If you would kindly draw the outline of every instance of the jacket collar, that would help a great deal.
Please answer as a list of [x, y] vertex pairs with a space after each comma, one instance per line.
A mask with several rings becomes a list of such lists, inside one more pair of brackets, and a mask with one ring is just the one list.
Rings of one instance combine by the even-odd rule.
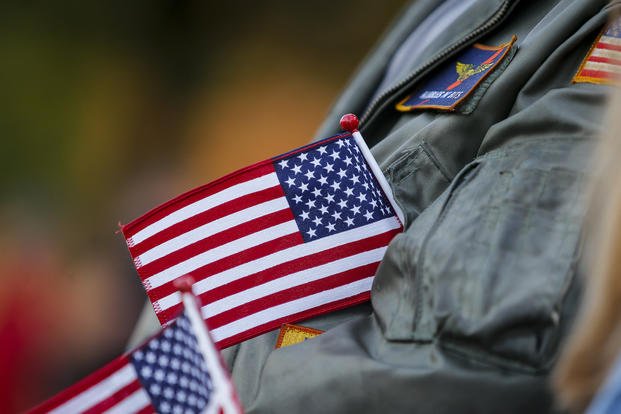
[[[420, 62], [413, 67], [405, 68], [397, 79], [383, 91], [386, 95], [379, 98], [384, 104], [376, 105], [363, 121], [372, 124], [376, 114], [384, 110], [394, 99], [436, 67], [490, 31], [505, 18], [518, 1], [514, 0], [476, 0], [457, 22], [430, 43], [422, 53]], [[382, 79], [387, 63], [408, 35], [436, 8], [441, 4], [443, 0], [419, 0], [410, 5], [394, 28], [386, 35], [370, 58], [366, 60], [341, 97], [336, 103], [318, 133], [317, 137], [323, 137], [337, 133], [338, 119], [345, 113], [354, 111], [360, 115], [368, 109], [369, 101]], [[372, 125], [364, 124], [360, 126], [364, 129]], [[488, 30], [480, 30], [488, 26]]]

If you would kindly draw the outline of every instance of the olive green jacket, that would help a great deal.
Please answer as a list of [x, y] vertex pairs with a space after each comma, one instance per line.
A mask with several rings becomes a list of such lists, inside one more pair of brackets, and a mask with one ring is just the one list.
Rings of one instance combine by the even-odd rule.
[[[390, 58], [409, 33], [442, 1], [418, 0], [411, 5], [364, 63], [330, 113], [317, 135], [322, 138], [338, 132], [338, 117], [347, 112], [362, 113], [361, 129], [407, 217], [406, 230], [392, 241], [376, 275], [370, 304], [326, 315], [300, 324], [328, 331], [300, 344], [274, 350], [277, 332], [271, 332], [223, 351], [245, 408], [249, 413], [373, 413], [377, 412], [472, 413], [546, 412], [554, 410], [547, 380], [577, 307], [580, 289], [577, 266], [585, 207], [584, 182], [589, 170], [589, 155], [600, 129], [609, 86], [586, 83], [572, 83], [572, 79], [615, 6], [601, 0], [547, 1], [477, 0], [461, 18], [426, 47], [423, 57], [414, 67], [403, 67], [397, 81], [370, 104]], [[475, 42], [497, 46], [510, 40], [514, 34], [518, 38], [508, 57], [452, 112], [425, 110], [403, 113], [396, 110], [394, 104], [435, 73], [445, 62]]]

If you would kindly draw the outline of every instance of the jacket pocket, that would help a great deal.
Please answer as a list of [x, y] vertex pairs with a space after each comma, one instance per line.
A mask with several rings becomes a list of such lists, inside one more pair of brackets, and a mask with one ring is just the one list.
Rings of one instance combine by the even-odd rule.
[[405, 151], [400, 157], [387, 167], [385, 173], [392, 186], [393, 192], [406, 216], [407, 224], [411, 223], [431, 202], [437, 198], [448, 185], [450, 181], [449, 175], [441, 165], [428, 145], [424, 141], [417, 146]]
[[451, 186], [433, 224], [421, 246], [416, 265], [416, 289], [412, 296], [417, 303], [413, 329], [415, 337], [423, 338], [428, 335], [442, 347], [465, 358], [488, 364], [537, 370], [546, 368], [555, 354], [560, 334], [559, 323], [564, 296], [573, 279], [584, 211], [583, 184], [590, 144], [569, 140], [549, 140], [521, 144], [500, 152], [491, 153], [477, 161], [475, 170]]

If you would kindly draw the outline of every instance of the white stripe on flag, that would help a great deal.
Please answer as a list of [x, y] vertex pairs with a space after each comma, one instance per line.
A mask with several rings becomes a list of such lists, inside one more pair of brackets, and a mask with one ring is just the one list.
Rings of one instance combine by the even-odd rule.
[[621, 66], [617, 65], [608, 63], [604, 63], [587, 61], [585, 65], [584, 66], [585, 69], [602, 71], [614, 73], [619, 71]]
[[621, 60], [621, 52], [612, 50], [606, 49], [595, 48], [592, 52], [591, 56], [613, 59]]
[[172, 213], [149, 225], [128, 238], [128, 244], [135, 246], [150, 237], [171, 226], [219, 205], [242, 196], [280, 185], [276, 173], [272, 172], [260, 177], [234, 185], [186, 206]]
[[84, 411], [97, 404], [109, 397], [113, 394], [137, 379], [136, 374], [132, 365], [129, 363], [113, 373], [108, 377], [77, 395], [72, 398], [63, 404], [50, 411], [50, 413], [59, 414], [63, 413], [70, 414]]
[[105, 412], [107, 414], [119, 414], [132, 413], [137, 412], [151, 404], [150, 400], [147, 393], [144, 389], [140, 388], [140, 389], [136, 391]]
[[235, 321], [211, 331], [215, 341], [217, 342], [261, 325], [268, 322], [300, 312], [300, 310], [305, 310], [310, 309], [356, 295], [370, 290], [374, 277], [368, 277], [336, 288], [324, 291], [272, 307], [258, 312]]
[[170, 267], [144, 280], [144, 285], [148, 291], [172, 281], [181, 276], [189, 273], [203, 266], [252, 247], [283, 236], [298, 232], [298, 228], [295, 219], [263, 230], [259, 231], [224, 244], [193, 257]]
[[612, 36], [603, 35], [600, 39], [599, 43], [600, 42], [606, 43], [608, 44], [617, 45], [617, 46], [621, 45], [621, 39], [616, 37]]
[[289, 205], [285, 197], [280, 197], [236, 212], [205, 224], [160, 244], [138, 256], [135, 260], [143, 266], [153, 261], [172, 253], [189, 245], [223, 231], [268, 214], [289, 208]]
[[[359, 241], [372, 235], [381, 234], [399, 228], [400, 224], [396, 218], [390, 217], [385, 219], [357, 228], [302, 244], [287, 248], [208, 277], [195, 283], [193, 289], [194, 293], [198, 295], [217, 288], [230, 282], [272, 267], [279, 264], [324, 251], [347, 243]], [[175, 292], [154, 302], [156, 308], [164, 310], [177, 305], [181, 301], [179, 293]]]
[[375, 249], [360, 253], [325, 264], [294, 273], [288, 275], [265, 283], [246, 290], [223, 298], [203, 306], [202, 311], [203, 318], [208, 318], [227, 311], [243, 304], [272, 294], [290, 288], [328, 277], [354, 268], [378, 262], [382, 259], [386, 247], [382, 247]]

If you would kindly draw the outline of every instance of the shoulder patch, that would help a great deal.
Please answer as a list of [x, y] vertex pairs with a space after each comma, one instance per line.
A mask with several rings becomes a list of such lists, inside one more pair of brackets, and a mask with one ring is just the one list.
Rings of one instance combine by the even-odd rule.
[[397, 104], [396, 109], [403, 112], [407, 112], [419, 109], [433, 109], [447, 111], [452, 111], [469, 96], [502, 61], [507, 56], [516, 39], [514, 35], [509, 42], [496, 46], [488, 46], [480, 44], [475, 44], [441, 66], [437, 72], [431, 74], [425, 82], [411, 94]]
[[606, 26], [598, 36], [583, 61], [573, 79], [573, 83], [584, 83], [607, 84], [618, 83], [618, 78], [621, 71], [621, 18], [618, 18]]
[[284, 324], [281, 328], [275, 347], [276, 349], [300, 343], [306, 340], [317, 336], [323, 333], [324, 331], [298, 325], [288, 324]]

